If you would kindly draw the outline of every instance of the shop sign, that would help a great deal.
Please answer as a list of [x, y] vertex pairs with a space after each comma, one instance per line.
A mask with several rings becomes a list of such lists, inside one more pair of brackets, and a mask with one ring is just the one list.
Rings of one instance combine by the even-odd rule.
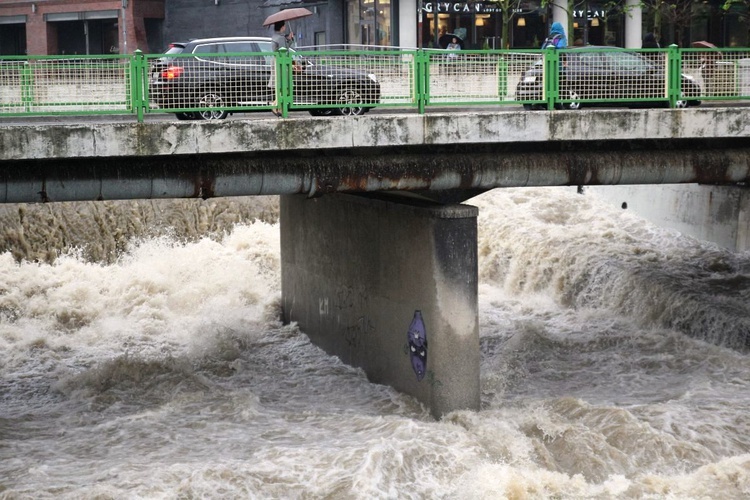
[[587, 11], [587, 17], [584, 10], [573, 10], [573, 19], [580, 19], [585, 17], [586, 19], [590, 20], [593, 18], [602, 18], [602, 19], [606, 17], [606, 13], [603, 9], [602, 11], [596, 10], [592, 11], [592, 10]]
[[425, 2], [422, 10], [427, 13], [432, 13], [436, 11], [439, 13], [486, 13], [501, 12], [501, 9], [492, 4], [465, 2]]

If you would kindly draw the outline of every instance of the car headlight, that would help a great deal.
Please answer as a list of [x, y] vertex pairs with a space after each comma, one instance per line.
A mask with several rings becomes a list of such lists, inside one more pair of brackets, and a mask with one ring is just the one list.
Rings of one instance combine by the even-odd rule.
[[525, 76], [523, 80], [524, 83], [534, 83], [536, 80], [536, 76]]
[[370, 79], [375, 83], [379, 82], [378, 81], [376, 75], [372, 73], [370, 73], [367, 75], [369, 79]]

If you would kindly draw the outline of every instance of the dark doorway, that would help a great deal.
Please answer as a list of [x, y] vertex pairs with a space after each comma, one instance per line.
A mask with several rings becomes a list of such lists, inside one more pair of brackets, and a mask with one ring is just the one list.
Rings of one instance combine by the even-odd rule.
[[0, 29], [0, 55], [26, 55], [26, 28], [25, 24], [2, 24], [2, 29]]
[[58, 37], [58, 49], [60, 54], [68, 55], [107, 54], [118, 53], [119, 45], [116, 19], [67, 21], [56, 22]]
[[165, 46], [163, 34], [163, 20], [159, 19], [145, 18], [144, 20], [148, 50], [149, 53], [160, 53], [164, 50]]

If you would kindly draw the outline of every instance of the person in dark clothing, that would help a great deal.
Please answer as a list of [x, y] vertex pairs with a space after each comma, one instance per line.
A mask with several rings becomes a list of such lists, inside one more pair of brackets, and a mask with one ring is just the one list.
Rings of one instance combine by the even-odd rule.
[[654, 34], [649, 32], [645, 36], [642, 44], [642, 48], [647, 49], [656, 49], [661, 48], [659, 43], [656, 38]]
[[[654, 33], [649, 32], [645, 36], [642, 43], [642, 49], [657, 49], [661, 48], [659, 42], [658, 42]], [[644, 52], [643, 55], [662, 68], [665, 67], [666, 63], [665, 59], [666, 55], [662, 53], [652, 52]]]
[[441, 49], [446, 49], [452, 37], [447, 34], [447, 30], [446, 26], [441, 26], [439, 32], [438, 43]]

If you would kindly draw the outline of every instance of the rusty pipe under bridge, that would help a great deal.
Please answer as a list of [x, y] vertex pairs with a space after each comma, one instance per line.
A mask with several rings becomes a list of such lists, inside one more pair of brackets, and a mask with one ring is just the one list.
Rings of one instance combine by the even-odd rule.
[[659, 149], [657, 144], [637, 144], [631, 141], [620, 144], [581, 144], [555, 143], [555, 147], [494, 145], [386, 148], [373, 155], [366, 151], [318, 150], [295, 151], [293, 155], [285, 153], [232, 153], [154, 157], [67, 158], [39, 160], [15, 160], [3, 162], [0, 174], [0, 203], [133, 199], [196, 198], [261, 195], [303, 194], [315, 196], [331, 193], [393, 192], [412, 193], [443, 202], [458, 202], [492, 188], [541, 186], [692, 183], [744, 185], [750, 182], [750, 145], [740, 144], [736, 147], [705, 141], [695, 144], [671, 143], [669, 148]]

